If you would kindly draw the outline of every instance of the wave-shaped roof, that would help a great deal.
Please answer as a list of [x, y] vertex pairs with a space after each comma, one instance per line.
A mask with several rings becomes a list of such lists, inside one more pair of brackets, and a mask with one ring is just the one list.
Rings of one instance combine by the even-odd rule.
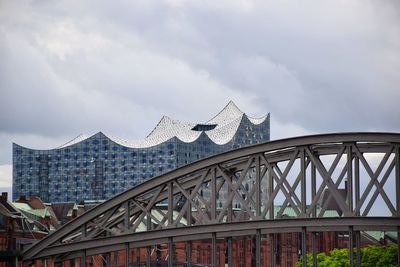
[[[145, 139], [129, 141], [106, 135], [108, 138], [117, 143], [124, 146], [134, 148], [144, 148], [154, 146], [162, 143], [170, 139], [175, 137], [184, 142], [189, 143], [195, 141], [203, 132], [215, 143], [221, 145], [228, 143], [234, 136], [244, 116], [252, 123], [256, 125], [263, 123], [269, 115], [258, 118], [249, 117], [237, 107], [233, 101], [230, 101], [217, 115], [204, 124], [198, 124], [200, 125], [209, 126], [210, 130], [200, 131], [201, 127], [196, 127], [197, 124], [179, 121], [166, 116], [163, 116], [159, 123]], [[61, 148], [78, 143], [88, 138], [89, 136], [81, 134], [72, 140], [61, 146], [58, 148]]]
[[85, 140], [90, 137], [90, 136], [83, 134], [81, 134], [79, 135], [73, 139], [59, 147], [57, 148], [61, 148], [73, 145], [74, 144], [78, 143]]

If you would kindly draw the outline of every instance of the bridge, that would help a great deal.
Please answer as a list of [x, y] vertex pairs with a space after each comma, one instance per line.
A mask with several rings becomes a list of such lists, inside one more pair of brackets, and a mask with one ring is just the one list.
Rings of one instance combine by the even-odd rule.
[[300, 258], [306, 259], [308, 251], [313, 254], [313, 266], [316, 266], [316, 239], [320, 232], [344, 232], [348, 242], [350, 266], [360, 266], [360, 231], [389, 231], [397, 233], [397, 243], [400, 235], [400, 133], [337, 133], [298, 137], [273, 141], [243, 148], [201, 160], [149, 180], [120, 194], [90, 210], [24, 251], [24, 265], [38, 264], [44, 266], [53, 264], [57, 266], [66, 261], [76, 266], [96, 265], [91, 259], [95, 256], [101, 258], [105, 265], [110, 266], [111, 252], [115, 255], [124, 255], [124, 262], [116, 261], [120, 266], [196, 266], [194, 251], [196, 242], [206, 242], [207, 254], [210, 262], [202, 265], [215, 266], [239, 266], [233, 260], [232, 252], [238, 245], [235, 239], [244, 238], [251, 248], [246, 250], [249, 259], [242, 266], [277, 266], [280, 260], [276, 255], [276, 235], [284, 233], [296, 233], [300, 243]]

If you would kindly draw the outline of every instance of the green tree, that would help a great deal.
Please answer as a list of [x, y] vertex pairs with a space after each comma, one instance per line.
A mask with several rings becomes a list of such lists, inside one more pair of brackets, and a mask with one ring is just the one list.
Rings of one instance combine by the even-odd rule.
[[[390, 246], [379, 246], [375, 245], [366, 247], [361, 249], [361, 267], [393, 267], [397, 266], [397, 246], [398, 245], [394, 244]], [[319, 253], [317, 256], [317, 266], [326, 267], [349, 267], [349, 253], [348, 249], [335, 249], [330, 252], [330, 255], [326, 255], [325, 253]], [[307, 266], [312, 266], [312, 255], [310, 252], [307, 256]], [[302, 267], [302, 259], [299, 259], [296, 264], [296, 267]], [[354, 254], [354, 259], [356, 262], [356, 258]]]
[[370, 246], [366, 248], [361, 249], [361, 256], [362, 254], [361, 262], [361, 266], [364, 267], [374, 266], [379, 267], [388, 267], [397, 266], [397, 247], [396, 245], [392, 245], [390, 246]]

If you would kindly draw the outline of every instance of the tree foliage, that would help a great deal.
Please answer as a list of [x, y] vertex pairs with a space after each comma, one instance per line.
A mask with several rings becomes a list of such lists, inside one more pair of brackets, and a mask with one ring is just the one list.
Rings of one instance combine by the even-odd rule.
[[[397, 246], [398, 245], [394, 244], [389, 246], [380, 246], [378, 245], [370, 246], [361, 249], [361, 266], [364, 267], [376, 266], [377, 267], [393, 267], [397, 266]], [[330, 252], [330, 255], [326, 255], [325, 253], [321, 253], [317, 254], [317, 266], [328, 267], [349, 267], [349, 253], [348, 249], [335, 249]], [[312, 255], [310, 252], [307, 256], [307, 266], [312, 266]], [[296, 267], [302, 267], [302, 259], [299, 259], [296, 264]], [[356, 255], [354, 251], [354, 261], [356, 261]]]

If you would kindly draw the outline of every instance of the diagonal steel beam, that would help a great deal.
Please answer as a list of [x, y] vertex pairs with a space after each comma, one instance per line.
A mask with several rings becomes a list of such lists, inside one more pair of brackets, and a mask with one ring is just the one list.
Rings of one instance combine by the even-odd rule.
[[[279, 189], [285, 196], [292, 206], [294, 211], [295, 211], [297, 216], [300, 216], [300, 212], [298, 209], [297, 205], [293, 202], [292, 198], [283, 185], [286, 180], [286, 176], [287, 176], [295, 161], [299, 153], [299, 150], [295, 150], [297, 151], [294, 151], [284, 171], [281, 176], [275, 172], [275, 168], [279, 168], [276, 163], [275, 163], [271, 165], [265, 157], [262, 157], [267, 167], [271, 172], [273, 179], [275, 179], [277, 183], [276, 188], [280, 188]], [[273, 199], [269, 199], [268, 203], [270, 203], [275, 198], [276, 194]], [[281, 209], [284, 208], [285, 207], [281, 207]]]
[[240, 185], [248, 172], [248, 171], [254, 160], [254, 157], [253, 157], [249, 159], [249, 163], [246, 167], [245, 171], [242, 171], [238, 180], [237, 180], [235, 185], [234, 186], [230, 180], [230, 178], [226, 174], [221, 168], [220, 166], [217, 166], [218, 171], [222, 174], [222, 176], [225, 180], [225, 181], [228, 185], [228, 187], [232, 190], [226, 202], [225, 203], [222, 211], [217, 219], [217, 221], [221, 221], [221, 215], [225, 214], [226, 207], [224, 206], [228, 206], [227, 203], [229, 204], [233, 199], [235, 195], [237, 196], [239, 201], [248, 212], [251, 217], [254, 218], [254, 216], [248, 206], [247, 206], [242, 198], [238, 192], [238, 187], [239, 189]]
[[[227, 177], [227, 174], [222, 170], [221, 166], [217, 165], [217, 170], [222, 174], [224, 179], [228, 186], [232, 191], [229, 195], [224, 204], [219, 215], [218, 216], [216, 220], [218, 222], [220, 222], [227, 211], [228, 207], [231, 208], [231, 204], [236, 191], [239, 183], [243, 180], [250, 167], [251, 166], [254, 159], [252, 156], [248, 161], [245, 168], [242, 170], [239, 178], [236, 185], [233, 187], [229, 177]], [[229, 184], [228, 182], [229, 179]]]
[[315, 157], [308, 147], [306, 147], [306, 151], [308, 155], [308, 156], [315, 165], [318, 171], [325, 182], [326, 186], [327, 185], [328, 189], [333, 196], [335, 200], [339, 206], [341, 208], [342, 212], [346, 214], [347, 210], [347, 205], [344, 201], [340, 194], [338, 192], [334, 182], [332, 180], [331, 176], [324, 166], [320, 159]]
[[[383, 187], [385, 184], [394, 168], [395, 164], [395, 158], [394, 158], [391, 163], [389, 167], [386, 171], [381, 181], [382, 182], [378, 182], [380, 188], [383, 190]], [[363, 216], [367, 216], [372, 206], [380, 192], [378, 189], [376, 189], [369, 202], [362, 215]], [[394, 214], [392, 209], [391, 211], [393, 216], [395, 216], [395, 212]], [[388, 201], [390, 201], [389, 199]]]
[[363, 155], [355, 145], [354, 149], [358, 157], [362, 163], [370, 178], [371, 179], [368, 184], [360, 200], [360, 203], [356, 206], [355, 211], [355, 212], [359, 212], [367, 197], [372, 189], [374, 185], [381, 195], [385, 202], [387, 206], [393, 214], [396, 214], [395, 209], [385, 193], [379, 185], [377, 180], [392, 152], [394, 147], [392, 146], [387, 150], [376, 171], [374, 173], [372, 170], [370, 166]]

